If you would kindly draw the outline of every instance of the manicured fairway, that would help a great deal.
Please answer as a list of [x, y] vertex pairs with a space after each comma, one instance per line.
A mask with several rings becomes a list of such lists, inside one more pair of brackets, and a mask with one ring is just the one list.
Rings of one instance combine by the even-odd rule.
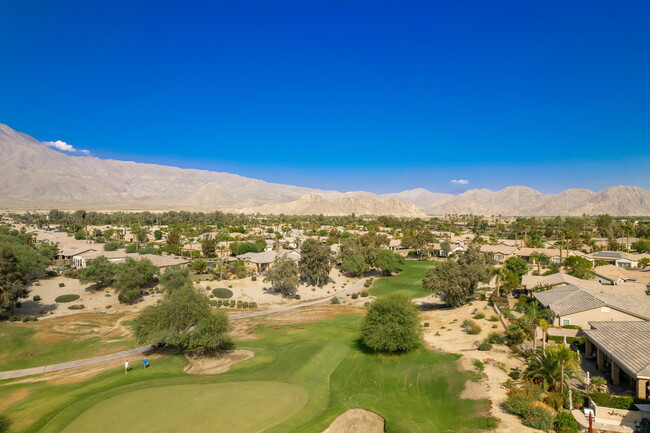
[[232, 382], [228, 383], [183, 385], [142, 389], [110, 398], [93, 407], [77, 418], [62, 431], [66, 433], [118, 433], [154, 431], [161, 433], [171, 433], [189, 431], [196, 433], [208, 432], [241, 433], [257, 432], [277, 424], [292, 415], [303, 407], [309, 397], [302, 387], [285, 383], [271, 382]]
[[427, 270], [433, 268], [437, 262], [429, 261], [406, 260], [403, 269], [399, 274], [391, 276], [379, 278], [372, 286], [369, 293], [375, 296], [382, 296], [393, 293], [400, 293], [412, 298], [417, 298], [426, 296], [432, 294], [423, 289], [422, 282]]
[[346, 314], [318, 322], [298, 325], [258, 327], [259, 339], [239, 342], [238, 347], [254, 351], [254, 358], [235, 365], [223, 375], [188, 375], [183, 373], [184, 356], [174, 355], [157, 359], [149, 369], [135, 369], [126, 375], [118, 364], [114, 370], [85, 381], [65, 384], [25, 383], [0, 387], [0, 393], [22, 393], [27, 396], [2, 410], [12, 422], [9, 432], [34, 432], [45, 433], [66, 432], [187, 431], [287, 433], [291, 432], [320, 433], [339, 415], [352, 407], [374, 411], [385, 419], [387, 433], [463, 432], [492, 426], [492, 419], [479, 416], [487, 409], [488, 401], [461, 400], [459, 396], [470, 374], [458, 372], [456, 365], [457, 355], [433, 352], [422, 347], [407, 354], [397, 355], [380, 355], [366, 352], [358, 341], [358, 329], [363, 316], [359, 314]]

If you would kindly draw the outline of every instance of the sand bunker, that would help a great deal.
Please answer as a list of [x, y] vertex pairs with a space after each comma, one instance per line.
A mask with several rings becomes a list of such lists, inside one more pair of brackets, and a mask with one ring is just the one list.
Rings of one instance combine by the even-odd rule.
[[322, 433], [384, 433], [385, 420], [382, 417], [372, 412], [361, 409], [350, 409], [335, 419], [333, 423]]
[[188, 362], [183, 369], [185, 373], [192, 374], [207, 374], [211, 375], [224, 373], [233, 365], [239, 362], [244, 361], [253, 357], [254, 353], [248, 350], [235, 350], [225, 352], [213, 353], [206, 355], [187, 355]]

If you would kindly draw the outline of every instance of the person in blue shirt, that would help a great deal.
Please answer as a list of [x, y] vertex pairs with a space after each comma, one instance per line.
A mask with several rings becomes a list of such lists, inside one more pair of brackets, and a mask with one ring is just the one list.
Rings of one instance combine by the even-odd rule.
[[145, 370], [148, 366], [148, 364], [149, 364], [147, 359], [145, 357], [142, 362], [143, 362], [143, 367]]

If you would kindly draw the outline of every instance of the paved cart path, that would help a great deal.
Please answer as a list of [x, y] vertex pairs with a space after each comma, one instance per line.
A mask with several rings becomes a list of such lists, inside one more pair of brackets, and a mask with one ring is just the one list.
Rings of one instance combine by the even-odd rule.
[[[0, 372], [0, 380], [4, 380], [45, 373], [95, 364], [123, 357], [129, 355], [141, 354], [152, 349], [152, 345], [147, 345], [101, 356], [75, 360], [61, 363], [18, 370], [4, 371]], [[331, 298], [335, 296], [340, 297], [363, 290], [363, 284], [365, 280], [361, 279], [346, 290], [327, 297], [316, 300], [293, 305], [266, 310], [228, 316], [230, 320], [234, 320], [261, 316], [294, 310], [309, 306], [330, 302]]]

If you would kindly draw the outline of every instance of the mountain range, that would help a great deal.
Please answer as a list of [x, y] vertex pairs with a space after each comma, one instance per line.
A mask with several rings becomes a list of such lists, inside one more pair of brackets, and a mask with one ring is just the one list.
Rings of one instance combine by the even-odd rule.
[[461, 214], [523, 216], [590, 215], [607, 213], [613, 215], [650, 215], [650, 191], [635, 186], [614, 186], [598, 192], [581, 189], [570, 189], [557, 194], [546, 195], [525, 186], [511, 186], [498, 191], [483, 189], [470, 190], [458, 195], [431, 192], [422, 188], [387, 194], [375, 194], [363, 191], [351, 192], [328, 191], [266, 182], [233, 174], [80, 156], [67, 155], [52, 149], [30, 136], [0, 123], [0, 207], [8, 209], [45, 209], [49, 208], [114, 210], [119, 209], [150, 210], [218, 210], [265, 214], [386, 215], [420, 217], [430, 215]]

